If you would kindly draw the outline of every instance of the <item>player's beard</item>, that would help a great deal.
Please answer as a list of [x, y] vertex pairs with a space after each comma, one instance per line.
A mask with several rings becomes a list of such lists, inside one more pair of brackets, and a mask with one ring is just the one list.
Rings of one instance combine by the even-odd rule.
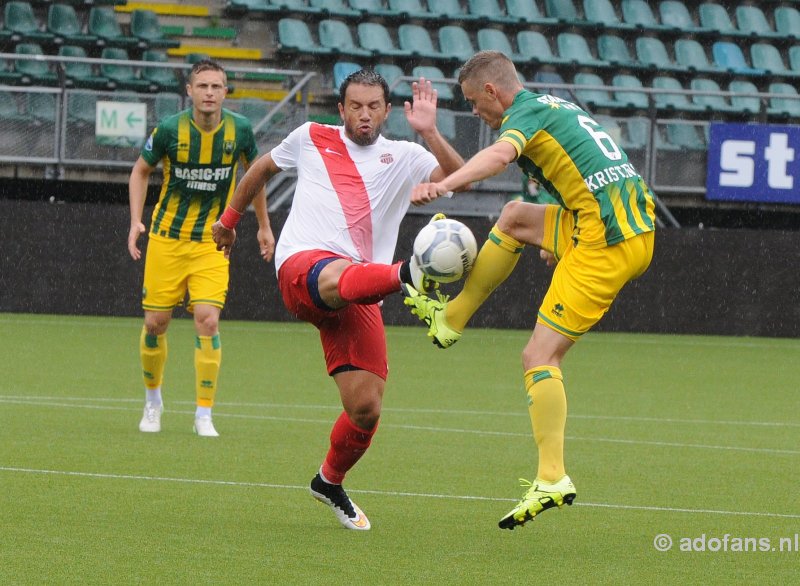
[[357, 133], [358, 127], [347, 128], [348, 137], [355, 143], [360, 146], [370, 146], [376, 142], [382, 130], [382, 124], [377, 124], [368, 135]]

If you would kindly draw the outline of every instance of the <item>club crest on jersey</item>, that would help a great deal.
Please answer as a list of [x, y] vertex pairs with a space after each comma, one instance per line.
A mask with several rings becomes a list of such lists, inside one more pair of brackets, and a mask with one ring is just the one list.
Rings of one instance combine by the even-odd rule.
[[233, 153], [235, 148], [235, 142], [233, 141], [224, 141], [223, 146], [223, 150], [224, 154], [229, 155]]
[[394, 161], [393, 156], [391, 153], [385, 153], [380, 156], [380, 159], [381, 163], [386, 164], [390, 164]]

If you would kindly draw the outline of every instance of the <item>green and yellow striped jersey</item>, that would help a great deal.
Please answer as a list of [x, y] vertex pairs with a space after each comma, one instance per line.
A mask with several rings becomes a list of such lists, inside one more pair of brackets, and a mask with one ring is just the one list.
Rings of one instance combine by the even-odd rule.
[[162, 160], [164, 179], [158, 202], [153, 212], [150, 233], [185, 241], [212, 242], [211, 226], [220, 216], [235, 188], [239, 160], [249, 163], [257, 157], [257, 148], [249, 119], [223, 108], [220, 125], [211, 132], [203, 132], [192, 119], [192, 109], [187, 109], [165, 119], [158, 124], [142, 149], [141, 156], [152, 167]]
[[575, 217], [575, 231], [572, 235], [576, 245], [595, 248], [612, 245], [638, 234], [655, 230], [654, 198], [639, 173], [628, 160], [627, 155], [594, 119], [578, 106], [555, 96], [538, 94], [523, 89], [516, 95], [512, 104], [505, 112], [498, 140], [509, 142], [517, 150], [517, 164], [554, 196], [565, 209], [572, 211]]

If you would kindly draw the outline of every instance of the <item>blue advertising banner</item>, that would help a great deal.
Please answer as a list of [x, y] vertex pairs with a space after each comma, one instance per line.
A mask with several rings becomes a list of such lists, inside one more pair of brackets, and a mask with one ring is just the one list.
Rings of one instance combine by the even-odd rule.
[[712, 123], [710, 127], [706, 192], [706, 199], [711, 200], [800, 204], [800, 127], [771, 125]]

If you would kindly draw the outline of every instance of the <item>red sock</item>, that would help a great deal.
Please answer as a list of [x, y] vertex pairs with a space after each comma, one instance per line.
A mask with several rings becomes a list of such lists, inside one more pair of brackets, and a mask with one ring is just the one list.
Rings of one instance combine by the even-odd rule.
[[377, 423], [372, 430], [365, 430], [358, 427], [353, 424], [346, 413], [342, 412], [332, 428], [330, 439], [331, 446], [322, 467], [322, 474], [327, 481], [336, 484], [341, 484], [346, 474], [358, 461], [369, 447], [372, 438], [377, 429]]
[[399, 267], [403, 263], [399, 262], [393, 265], [367, 263], [363, 264], [354, 264], [345, 269], [339, 277], [338, 290], [341, 299], [350, 303], [367, 304], [376, 303], [389, 294], [400, 291]]

